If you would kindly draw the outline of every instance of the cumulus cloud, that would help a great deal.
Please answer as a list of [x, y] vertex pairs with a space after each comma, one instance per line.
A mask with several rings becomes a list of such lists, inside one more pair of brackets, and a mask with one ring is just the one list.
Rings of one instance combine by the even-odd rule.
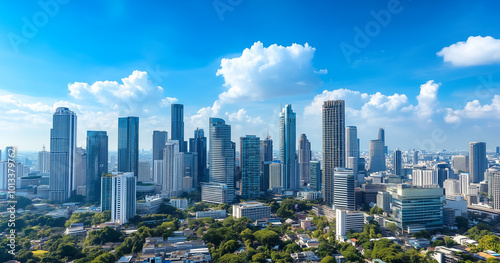
[[481, 105], [481, 104], [478, 100], [474, 100], [467, 103], [463, 109], [454, 110], [450, 108], [446, 108], [446, 112], [445, 121], [448, 123], [460, 123], [464, 118], [469, 119], [500, 119], [500, 95], [494, 95], [494, 96], [490, 104]]
[[438, 105], [438, 101], [437, 94], [439, 87], [442, 83], [436, 83], [432, 80], [430, 80], [424, 84], [420, 85], [420, 93], [417, 97], [418, 104], [415, 108], [417, 115], [422, 119], [428, 120], [433, 114], [435, 112]]
[[466, 42], [461, 41], [444, 48], [436, 54], [443, 58], [444, 62], [451, 62], [455, 66], [469, 66], [484, 65], [500, 63], [500, 40], [489, 36], [484, 37], [478, 36], [470, 36]]
[[243, 107], [236, 112], [230, 113], [226, 112], [226, 116], [227, 116], [229, 121], [234, 122], [246, 122], [246, 123], [255, 125], [262, 124], [263, 122], [263, 120], [259, 117], [261, 116], [256, 117], [252, 117], [248, 115], [246, 110]]
[[232, 58], [223, 58], [220, 67], [215, 75], [224, 77], [224, 86], [229, 89], [219, 95], [219, 99], [224, 102], [233, 102], [241, 100], [255, 100], [259, 101], [272, 97], [294, 94], [298, 94], [312, 91], [322, 83], [318, 75], [328, 73], [325, 69], [317, 71], [313, 68], [312, 60], [314, 56], [315, 48], [311, 47], [307, 43], [303, 46], [299, 44], [295, 44], [286, 47], [275, 44], [265, 48], [261, 42], [255, 42], [252, 47], [244, 50], [240, 57]]

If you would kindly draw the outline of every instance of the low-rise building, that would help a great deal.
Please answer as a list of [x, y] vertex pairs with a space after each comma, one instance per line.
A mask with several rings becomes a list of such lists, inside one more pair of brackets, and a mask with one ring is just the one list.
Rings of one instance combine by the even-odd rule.
[[196, 212], [196, 218], [200, 218], [209, 217], [216, 219], [221, 219], [226, 218], [226, 210], [214, 210], [210, 211], [204, 211]]
[[239, 218], [243, 217], [247, 217], [253, 221], [258, 220], [256, 219], [269, 218], [271, 215], [271, 210], [270, 206], [267, 206], [262, 203], [258, 202], [244, 202], [246, 203], [242, 203], [234, 205], [233, 206], [233, 217]]

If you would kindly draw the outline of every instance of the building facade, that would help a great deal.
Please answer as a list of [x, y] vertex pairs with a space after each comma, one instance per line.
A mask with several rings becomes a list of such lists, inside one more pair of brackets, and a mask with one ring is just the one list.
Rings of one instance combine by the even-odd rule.
[[106, 131], [87, 131], [87, 151], [86, 174], [86, 202], [91, 203], [96, 202], [101, 200], [101, 176], [108, 173], [108, 137]]
[[260, 195], [260, 173], [259, 169], [260, 165], [260, 138], [256, 136], [252, 135], [248, 135], [245, 137], [240, 137], [240, 162], [242, 174], [241, 197], [244, 199], [257, 199]]
[[227, 197], [225, 198], [226, 202], [232, 203], [234, 199], [234, 182], [235, 160], [235, 151], [233, 143], [231, 140], [231, 126], [226, 124], [224, 120], [219, 118], [209, 118], [209, 125], [209, 183], [226, 184], [226, 189]]
[[299, 139], [298, 160], [299, 166], [299, 170], [300, 186], [302, 186], [307, 185], [310, 181], [310, 168], [311, 154], [312, 156], [311, 149], [311, 145], [305, 134], [301, 134]]
[[139, 117], [123, 117], [118, 119], [118, 172], [133, 172], [136, 177], [138, 176], [139, 156]]
[[296, 170], [296, 115], [292, 109], [292, 105], [288, 104], [287, 103], [280, 113], [279, 118], [279, 159], [282, 165], [282, 169], [283, 189], [297, 190], [300, 183], [299, 182], [298, 172]]

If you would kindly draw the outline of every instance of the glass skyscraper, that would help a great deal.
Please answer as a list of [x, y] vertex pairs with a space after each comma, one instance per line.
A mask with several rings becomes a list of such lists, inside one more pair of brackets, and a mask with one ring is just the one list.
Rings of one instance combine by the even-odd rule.
[[53, 128], [51, 129], [50, 146], [50, 169], [49, 192], [49, 200], [56, 202], [64, 202], [70, 197], [76, 193], [75, 174], [75, 166], [74, 168], [76, 149], [76, 140], [77, 118], [76, 114], [67, 108], [59, 106], [53, 116]]
[[186, 152], [187, 150], [187, 143], [184, 139], [184, 131], [183, 110], [183, 105], [181, 104], [172, 104], [171, 107], [171, 140], [175, 140], [179, 141], [179, 148], [180, 152]]
[[118, 172], [133, 172], [136, 177], [138, 176], [138, 172], [139, 142], [139, 117], [123, 117], [119, 118], [118, 127]]
[[316, 191], [321, 191], [321, 180], [322, 182], [321, 175], [321, 163], [318, 161], [311, 161], [310, 164], [310, 188]]
[[279, 159], [282, 165], [282, 173], [283, 189], [297, 190], [300, 182], [298, 174], [296, 171], [296, 115], [292, 109], [292, 105], [286, 104], [279, 116]]
[[168, 133], [165, 131], [159, 131], [155, 130], [154, 132], [153, 130], [153, 140], [152, 144], [153, 156], [153, 161], [158, 160], [163, 160], [163, 149], [165, 145], [165, 144], [168, 140]]
[[469, 148], [469, 169], [471, 177], [472, 183], [478, 183], [484, 180], [484, 173], [488, 167], [488, 163], [486, 155], [486, 142], [471, 142]]
[[312, 156], [311, 149], [311, 145], [305, 134], [301, 134], [299, 140], [298, 160], [299, 166], [301, 187], [304, 184], [308, 184], [310, 181], [310, 168], [311, 154]]
[[260, 173], [259, 169], [260, 153], [260, 138], [254, 135], [248, 135], [245, 137], [240, 137], [240, 162], [242, 174], [241, 197], [245, 199], [257, 199], [260, 195]]
[[[197, 182], [199, 183], [204, 182], [208, 182], [207, 169], [207, 139], [204, 135], [204, 130], [197, 128], [194, 132], [194, 138], [190, 138], [189, 143], [189, 152], [193, 153], [197, 153], [197, 161], [198, 177]], [[194, 187], [198, 187], [198, 185], [194, 185]]]
[[354, 174], [352, 169], [339, 168], [335, 168], [334, 173], [334, 209], [338, 209], [354, 211], [355, 209], [355, 194], [354, 190], [355, 186], [355, 179]]
[[108, 137], [106, 131], [87, 131], [87, 145], [86, 180], [86, 199], [88, 203], [92, 203], [100, 200], [101, 176], [108, 173]]
[[402, 175], [402, 158], [401, 151], [398, 149], [397, 148], [394, 152], [394, 161], [393, 165], [394, 173], [397, 175]]

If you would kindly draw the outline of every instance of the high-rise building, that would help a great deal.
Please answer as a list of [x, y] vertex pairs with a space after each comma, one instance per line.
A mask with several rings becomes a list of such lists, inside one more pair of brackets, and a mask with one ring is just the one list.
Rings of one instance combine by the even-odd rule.
[[298, 158], [300, 177], [300, 186], [302, 186], [309, 183], [310, 181], [310, 171], [311, 151], [311, 147], [310, 143], [305, 134], [301, 134], [299, 140]]
[[299, 181], [298, 174], [295, 168], [296, 158], [296, 115], [292, 109], [292, 105], [288, 104], [282, 109], [279, 118], [279, 128], [280, 126], [279, 135], [279, 158], [282, 165], [282, 169], [283, 189], [297, 190], [300, 183]]
[[160, 131], [155, 130], [153, 133], [152, 149], [153, 153], [153, 161], [158, 160], [163, 160], [163, 149], [165, 145], [168, 140], [168, 132], [164, 131]]
[[[496, 148], [496, 154], [499, 155], [500, 153], [500, 148], [498, 145]], [[0, 155], [1, 155], [1, 154], [0, 153]]]
[[335, 168], [334, 173], [334, 209], [350, 210], [351, 211], [355, 210], [355, 191], [354, 193], [355, 185], [355, 177], [353, 173], [352, 169], [340, 168]]
[[[24, 170], [24, 166], [20, 162], [16, 162], [15, 159], [7, 158], [6, 161], [0, 161], [0, 190], [6, 190], [12, 191], [21, 188], [21, 177], [25, 176]], [[14, 176], [15, 178], [15, 183], [11, 180]]]
[[53, 126], [51, 130], [50, 147], [50, 169], [49, 192], [49, 200], [56, 202], [64, 202], [69, 198], [76, 193], [75, 170], [76, 140], [77, 118], [75, 113], [64, 107], [58, 107], [53, 116]]
[[269, 162], [269, 189], [281, 189], [283, 184], [282, 176], [281, 174], [282, 170], [282, 166], [280, 161], [271, 161], [273, 162]]
[[[373, 173], [386, 170], [385, 161], [385, 151], [384, 140], [378, 139], [376, 140], [370, 140], [369, 143], [369, 160], [368, 169], [370, 173]], [[381, 134], [379, 130], [379, 135], [380, 137], [383, 132]]]
[[488, 174], [489, 194], [493, 201], [493, 209], [498, 210], [500, 210], [500, 167], [489, 168], [487, 174]]
[[436, 170], [437, 176], [437, 183], [440, 187], [444, 187], [443, 186], [444, 181], [450, 178], [454, 178], [454, 174], [452, 170], [451, 169], [449, 164], [444, 162], [439, 162], [441, 163], [437, 163], [434, 168]]
[[184, 139], [184, 129], [183, 110], [184, 106], [181, 104], [172, 104], [171, 107], [171, 140], [175, 140], [179, 141], [179, 148], [180, 152], [186, 152], [187, 150], [187, 143]]
[[471, 181], [471, 175], [468, 173], [460, 173], [459, 176], [459, 180], [461, 188], [461, 194], [464, 195], [464, 196], [469, 194], [469, 188]]
[[162, 192], [169, 197], [173, 197], [177, 196], [181, 192], [183, 188], [182, 184], [183, 182], [183, 178], [182, 173], [179, 172], [179, 167], [175, 160], [176, 157], [179, 153], [179, 142], [176, 140], [170, 140], [165, 144], [163, 158], [163, 181]]
[[147, 182], [151, 181], [151, 162], [149, 161], [139, 161], [138, 175], [137, 180], [139, 182]]
[[234, 199], [234, 182], [235, 160], [235, 151], [233, 143], [231, 140], [231, 126], [226, 124], [224, 120], [219, 118], [209, 118], [209, 156], [209, 179], [210, 183], [226, 184], [226, 202], [232, 203]]
[[118, 119], [118, 172], [133, 172], [136, 177], [138, 176], [139, 156], [139, 117], [123, 117]]
[[273, 161], [273, 142], [270, 136], [267, 136], [266, 139], [265, 139], [261, 141], [263, 157], [262, 160], [264, 162], [268, 162]]
[[193, 190], [199, 184], [198, 177], [199, 179], [198, 173], [199, 169], [198, 168], [198, 155], [196, 152], [192, 153], [188, 152], [182, 152], [178, 154], [179, 170], [182, 174], [179, 176], [183, 177], [183, 190], [184, 192]]
[[435, 169], [428, 169], [424, 166], [425, 167], [414, 167], [412, 173], [412, 184], [415, 186], [428, 186], [437, 185], [438, 183], [438, 179], [437, 170]]
[[414, 165], [418, 165], [419, 157], [419, 151], [416, 151], [416, 149], [413, 153], [413, 163]]
[[100, 193], [101, 199], [100, 197], [101, 203], [101, 211], [111, 211], [111, 206], [112, 186], [112, 174], [108, 173], [109, 174], [103, 174], [101, 177], [101, 184]]
[[484, 180], [484, 173], [488, 167], [488, 162], [486, 156], [486, 142], [471, 142], [469, 148], [469, 166], [472, 183], [478, 183]]
[[[137, 178], [134, 174], [130, 172], [125, 173], [117, 172], [119, 173], [114, 172], [111, 176], [101, 178], [110, 181], [110, 188], [111, 194], [107, 193], [102, 196], [110, 195], [111, 221], [116, 223], [123, 224], [127, 223], [129, 219], [136, 215], [136, 188]], [[108, 187], [109, 187], [109, 184], [103, 182], [102, 185]]]
[[310, 164], [310, 177], [311, 175], [310, 185], [311, 189], [315, 191], [321, 191], [322, 174], [321, 171], [321, 163], [318, 161], [311, 161]]
[[[48, 173], [50, 170], [50, 152], [46, 151], [45, 147], [44, 145], [42, 151], [38, 152], [38, 170], [42, 172], [43, 173]], [[0, 151], [0, 155], [1, 157], [1, 153]]]
[[195, 187], [198, 187], [198, 184], [202, 182], [208, 182], [207, 163], [207, 139], [204, 135], [204, 130], [197, 128], [194, 132], [194, 138], [190, 138], [189, 143], [189, 152], [193, 153], [197, 153], [197, 160], [198, 174], [197, 183], [195, 183]]
[[325, 101], [322, 107], [322, 140], [323, 144], [322, 181], [322, 195], [325, 203], [334, 204], [334, 172], [335, 168], [344, 167], [345, 165], [345, 102], [342, 100], [331, 100], [329, 101]]
[[399, 228], [411, 233], [425, 229], [429, 230], [443, 228], [443, 188], [431, 187], [421, 188], [403, 184], [399, 184], [393, 196], [392, 207], [392, 213]]
[[398, 149], [397, 148], [394, 152], [394, 161], [393, 165], [394, 171], [395, 174], [400, 176], [401, 174], [402, 176], [402, 158], [401, 151]]
[[345, 158], [346, 162], [345, 167], [353, 170], [355, 174], [357, 173], [359, 160], [359, 140], [357, 137], [357, 127], [355, 126], [347, 126], [346, 128], [346, 132], [345, 147], [346, 151]]
[[465, 155], [454, 155], [456, 156], [452, 156], [452, 166], [453, 170], [457, 173], [465, 172], [469, 172], [469, 156]]
[[76, 189], [77, 189], [86, 185], [86, 172], [87, 156], [87, 150], [81, 147], [77, 147], [75, 153], [75, 181]]
[[87, 151], [86, 174], [86, 197], [87, 203], [91, 203], [96, 202], [101, 200], [101, 176], [108, 173], [108, 137], [106, 131], [87, 131]]
[[259, 169], [260, 163], [260, 138], [254, 135], [248, 135], [245, 137], [240, 137], [240, 162], [242, 174], [241, 195], [242, 199], [257, 199], [260, 195], [260, 174]]

